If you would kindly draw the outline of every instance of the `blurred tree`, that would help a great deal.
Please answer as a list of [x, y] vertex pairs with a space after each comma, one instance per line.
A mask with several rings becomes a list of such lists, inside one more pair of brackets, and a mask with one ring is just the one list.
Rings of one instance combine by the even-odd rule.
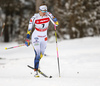
[[95, 11], [94, 15], [96, 16], [95, 22], [92, 24], [94, 24], [94, 28], [95, 34], [96, 35], [100, 36], [100, 0], [95, 0], [97, 1], [93, 0], [93, 7]]
[[69, 7], [66, 7], [67, 11], [68, 10], [67, 12], [68, 16], [67, 14], [68, 23], [68, 27], [70, 31], [70, 37], [73, 38], [73, 34], [71, 33], [73, 33], [73, 29], [71, 28], [75, 27], [80, 33], [79, 37], [84, 37], [84, 35], [85, 37], [84, 32], [86, 32], [87, 28], [92, 27], [94, 26], [94, 22], [96, 18], [95, 11], [96, 13], [96, 11], [93, 6], [94, 1], [92, 0], [86, 1], [88, 0], [68, 0]]
[[1, 0], [1, 3], [0, 4], [6, 16], [5, 20], [5, 24], [4, 35], [4, 42], [9, 42], [10, 38], [11, 35], [12, 37], [13, 27], [13, 19], [14, 13], [18, 12], [17, 13], [21, 10], [20, 9], [21, 5], [20, 2], [17, 1], [17, 4], [16, 1], [17, 0], [6, 0], [8, 1], [4, 0]]
[[20, 27], [19, 25], [18, 35], [19, 33], [18, 37], [18, 41], [19, 43], [24, 42], [25, 42], [26, 36], [27, 34], [26, 33], [27, 31], [30, 18], [33, 16], [36, 11], [36, 7], [35, 2], [36, 4], [35, 0], [25, 0], [25, 2], [23, 2], [22, 12], [20, 16], [20, 25], [19, 23]]
[[[22, 38], [26, 35], [21, 34], [24, 32], [24, 28], [28, 28], [24, 25], [27, 25], [29, 20], [28, 18], [33, 15], [33, 14], [35, 10], [35, 4], [34, 6], [35, 1], [33, 0], [27, 0], [29, 1], [25, 0], [27, 1], [19, 0], [6, 0], [8, 1], [4, 0], [1, 0], [0, 6], [1, 6], [3, 10], [6, 15], [5, 22], [4, 37], [4, 41], [7, 42], [11, 41], [11, 39], [12, 41], [15, 35], [16, 37], [15, 33], [16, 34], [20, 36], [16, 36], [20, 39], [17, 39], [22, 41]], [[27, 24], [25, 23], [26, 21], [27, 23]]]
[[[74, 38], [78, 37], [80, 38], [86, 36], [88, 36], [88, 32], [91, 31], [96, 33], [93, 34], [99, 34], [100, 32], [100, 0], [65, 0], [0, 0], [0, 7], [2, 7], [4, 13], [6, 14], [5, 23], [4, 40], [6, 42], [11, 41], [15, 38], [18, 38], [18, 41], [23, 42], [25, 42], [24, 41], [26, 37], [26, 32], [28, 27], [28, 23], [30, 19], [34, 14], [34, 13], [38, 12], [39, 5], [43, 3], [47, 4], [48, 8], [48, 11], [52, 13], [55, 17], [56, 16], [59, 22], [59, 26], [57, 28], [57, 33], [59, 38], [62, 39], [67, 39], [68, 37], [65, 35], [69, 35], [70, 37], [70, 38]], [[48, 37], [52, 37], [54, 34], [54, 25], [52, 25], [51, 22], [48, 31]], [[89, 31], [88, 29], [89, 27]]]
[[36, 12], [39, 12], [39, 7], [43, 2], [43, 0], [36, 0]]

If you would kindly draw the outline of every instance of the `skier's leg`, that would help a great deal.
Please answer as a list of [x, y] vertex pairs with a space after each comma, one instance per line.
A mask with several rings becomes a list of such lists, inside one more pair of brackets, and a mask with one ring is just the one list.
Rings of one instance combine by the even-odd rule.
[[[38, 52], [37, 49], [37, 48], [34, 49], [35, 53], [35, 57], [34, 62], [34, 66], [35, 70], [34, 68], [35, 73], [34, 77], [39, 77], [38, 72], [39, 65], [39, 61], [40, 55], [36, 52]], [[35, 51], [35, 49], [36, 49], [36, 50]]]
[[38, 37], [34, 37], [33, 39], [32, 37], [32, 42], [34, 49], [35, 53], [34, 66], [35, 69], [34, 70], [36, 74], [35, 73], [34, 77], [39, 77], [38, 72], [39, 65], [40, 53], [40, 41]]
[[34, 66], [35, 70], [38, 70], [39, 66], [40, 53], [41, 52], [38, 52], [36, 48], [34, 49], [35, 53]]
[[32, 42], [34, 49], [35, 53], [34, 66], [34, 67], [37, 71], [39, 66], [40, 52], [40, 42], [38, 37], [35, 37], [32, 41]]
[[43, 40], [40, 45], [40, 60], [43, 56], [47, 45], [47, 39], [46, 41], [44, 37]]

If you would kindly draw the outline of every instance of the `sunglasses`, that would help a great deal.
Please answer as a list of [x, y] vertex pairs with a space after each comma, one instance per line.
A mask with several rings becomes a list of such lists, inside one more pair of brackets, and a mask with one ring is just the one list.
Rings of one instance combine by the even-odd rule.
[[40, 10], [42, 11], [40, 12], [46, 13], [47, 11]]

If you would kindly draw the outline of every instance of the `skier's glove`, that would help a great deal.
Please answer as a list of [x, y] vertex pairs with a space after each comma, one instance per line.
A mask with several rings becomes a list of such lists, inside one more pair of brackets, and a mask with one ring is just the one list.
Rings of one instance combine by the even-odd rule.
[[55, 22], [56, 26], [58, 26], [59, 25], [58, 21]]
[[27, 47], [30, 45], [30, 40], [28, 39], [26, 39], [25, 44]]
[[57, 20], [57, 18], [53, 17], [53, 20], [55, 23], [57, 27], [59, 24]]

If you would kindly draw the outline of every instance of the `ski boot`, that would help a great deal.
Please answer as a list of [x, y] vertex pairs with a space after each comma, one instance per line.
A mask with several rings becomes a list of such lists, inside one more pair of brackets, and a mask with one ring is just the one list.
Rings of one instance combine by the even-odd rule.
[[35, 70], [36, 75], [35, 73], [34, 77], [40, 77], [38, 74], [38, 70]]

